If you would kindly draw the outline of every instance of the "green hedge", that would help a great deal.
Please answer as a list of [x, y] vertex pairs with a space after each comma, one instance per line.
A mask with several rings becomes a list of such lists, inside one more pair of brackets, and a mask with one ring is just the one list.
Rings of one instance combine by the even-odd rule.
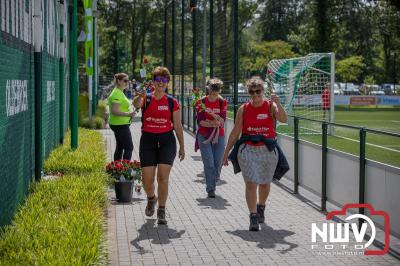
[[106, 107], [107, 103], [104, 101], [99, 101], [97, 107], [95, 115], [94, 113], [92, 119], [89, 119], [88, 115], [89, 109], [89, 97], [87, 93], [86, 92], [80, 94], [78, 100], [78, 114], [79, 112], [78, 120], [79, 126], [82, 127], [90, 129], [105, 129], [106, 119], [107, 121]]
[[70, 148], [70, 132], [67, 133], [65, 139], [65, 144], [54, 150], [44, 165], [45, 172], [60, 172], [65, 174], [72, 173], [82, 174], [83, 173], [90, 173], [94, 171], [103, 171], [104, 167], [105, 167], [106, 157], [104, 149], [105, 147], [102, 137], [98, 132], [86, 129], [80, 128], [78, 137], [79, 141], [77, 150], [73, 152]]
[[106, 187], [108, 178], [103, 169], [106, 161], [103, 142], [100, 134], [87, 130], [79, 129], [79, 148], [74, 152], [69, 151], [69, 140], [52, 152], [49, 159], [46, 163], [47, 170], [66, 173], [67, 174], [55, 180], [39, 182], [32, 187], [32, 192], [16, 215], [13, 224], [2, 231], [0, 239], [0, 265], [91, 265], [106, 264], [106, 250], [105, 245], [106, 241], [104, 212], [107, 202]]

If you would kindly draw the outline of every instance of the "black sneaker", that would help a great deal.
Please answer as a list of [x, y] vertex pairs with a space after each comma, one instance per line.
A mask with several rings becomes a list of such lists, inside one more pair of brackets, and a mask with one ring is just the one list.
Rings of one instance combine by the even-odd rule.
[[146, 216], [150, 216], [149, 217], [153, 216], [153, 215], [155, 211], [155, 206], [157, 202], [157, 197], [155, 196], [151, 199], [147, 198], [147, 205], [145, 211]]
[[257, 208], [258, 220], [259, 223], [264, 223], [265, 221], [265, 205], [263, 205], [257, 204]]
[[215, 192], [216, 191], [211, 191], [209, 192], [208, 193], [208, 198], [215, 198], [216, 197]]
[[159, 208], [157, 211], [158, 224], [163, 224], [163, 225], [167, 224], [165, 212], [165, 208]]
[[260, 229], [259, 223], [258, 220], [258, 214], [256, 213], [251, 213], [250, 216], [250, 223], [249, 230], [252, 231], [259, 231]]

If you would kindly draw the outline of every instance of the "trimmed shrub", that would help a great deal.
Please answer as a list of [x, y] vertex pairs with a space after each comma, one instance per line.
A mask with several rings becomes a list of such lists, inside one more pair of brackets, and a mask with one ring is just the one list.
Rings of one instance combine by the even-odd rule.
[[104, 143], [102, 137], [98, 132], [91, 130], [79, 128], [78, 149], [74, 151], [70, 148], [70, 134], [68, 131], [65, 138], [64, 144], [53, 151], [51, 155], [44, 165], [44, 172], [60, 172], [66, 174], [75, 173], [73, 174], [90, 173], [94, 171], [103, 171], [106, 160], [106, 155], [104, 149]]
[[31, 187], [31, 193], [24, 204], [17, 213], [12, 225], [4, 228], [1, 233], [0, 242], [0, 265], [93, 265], [106, 264], [106, 257], [104, 219], [104, 211], [107, 203], [106, 186], [109, 178], [103, 169], [106, 161], [103, 141], [99, 133], [89, 130], [79, 129], [79, 147], [73, 153], [70, 149], [70, 141], [68, 136], [64, 145], [54, 150], [45, 164], [47, 171], [62, 172], [67, 174], [55, 180], [38, 182]]

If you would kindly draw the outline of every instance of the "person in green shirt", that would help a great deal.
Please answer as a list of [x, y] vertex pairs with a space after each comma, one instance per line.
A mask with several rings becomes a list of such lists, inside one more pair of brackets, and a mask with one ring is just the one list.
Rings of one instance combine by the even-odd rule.
[[133, 149], [133, 145], [132, 138], [129, 126], [130, 126], [131, 120], [134, 116], [136, 112], [132, 112], [130, 108], [131, 104], [130, 100], [125, 96], [124, 91], [129, 85], [129, 78], [127, 74], [123, 73], [119, 73], [114, 75], [114, 81], [115, 87], [112, 91], [108, 98], [108, 103], [110, 112], [109, 123], [110, 127], [114, 133], [116, 141], [116, 147], [114, 155], [114, 161], [122, 159], [131, 160], [132, 153]]

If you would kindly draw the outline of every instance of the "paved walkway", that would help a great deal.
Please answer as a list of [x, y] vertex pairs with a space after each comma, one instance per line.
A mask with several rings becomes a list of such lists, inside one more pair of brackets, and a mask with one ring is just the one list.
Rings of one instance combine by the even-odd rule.
[[[138, 194], [134, 191], [133, 202], [128, 204], [116, 203], [114, 191], [110, 188], [109, 193], [111, 203], [108, 210], [108, 240], [110, 265], [306, 265], [400, 265], [400, 261], [389, 255], [382, 256], [344, 255], [322, 255], [311, 250], [311, 223], [325, 220], [324, 215], [276, 185], [272, 185], [266, 211], [266, 223], [259, 232], [248, 232], [248, 213], [244, 197], [244, 185], [241, 175], [234, 175], [231, 167], [224, 167], [221, 178], [222, 182], [217, 189], [217, 199], [206, 199], [204, 178], [197, 176], [203, 171], [199, 153], [194, 153], [194, 138], [185, 132], [186, 159], [182, 162], [176, 160], [170, 178], [170, 188], [167, 209], [168, 226], [157, 226], [155, 217], [149, 218], [144, 216], [146, 193]], [[133, 159], [138, 159], [138, 146], [140, 135], [140, 122], [134, 122], [131, 128], [134, 144], [134, 152]], [[111, 160], [115, 145], [112, 130], [103, 130], [109, 160]]]

